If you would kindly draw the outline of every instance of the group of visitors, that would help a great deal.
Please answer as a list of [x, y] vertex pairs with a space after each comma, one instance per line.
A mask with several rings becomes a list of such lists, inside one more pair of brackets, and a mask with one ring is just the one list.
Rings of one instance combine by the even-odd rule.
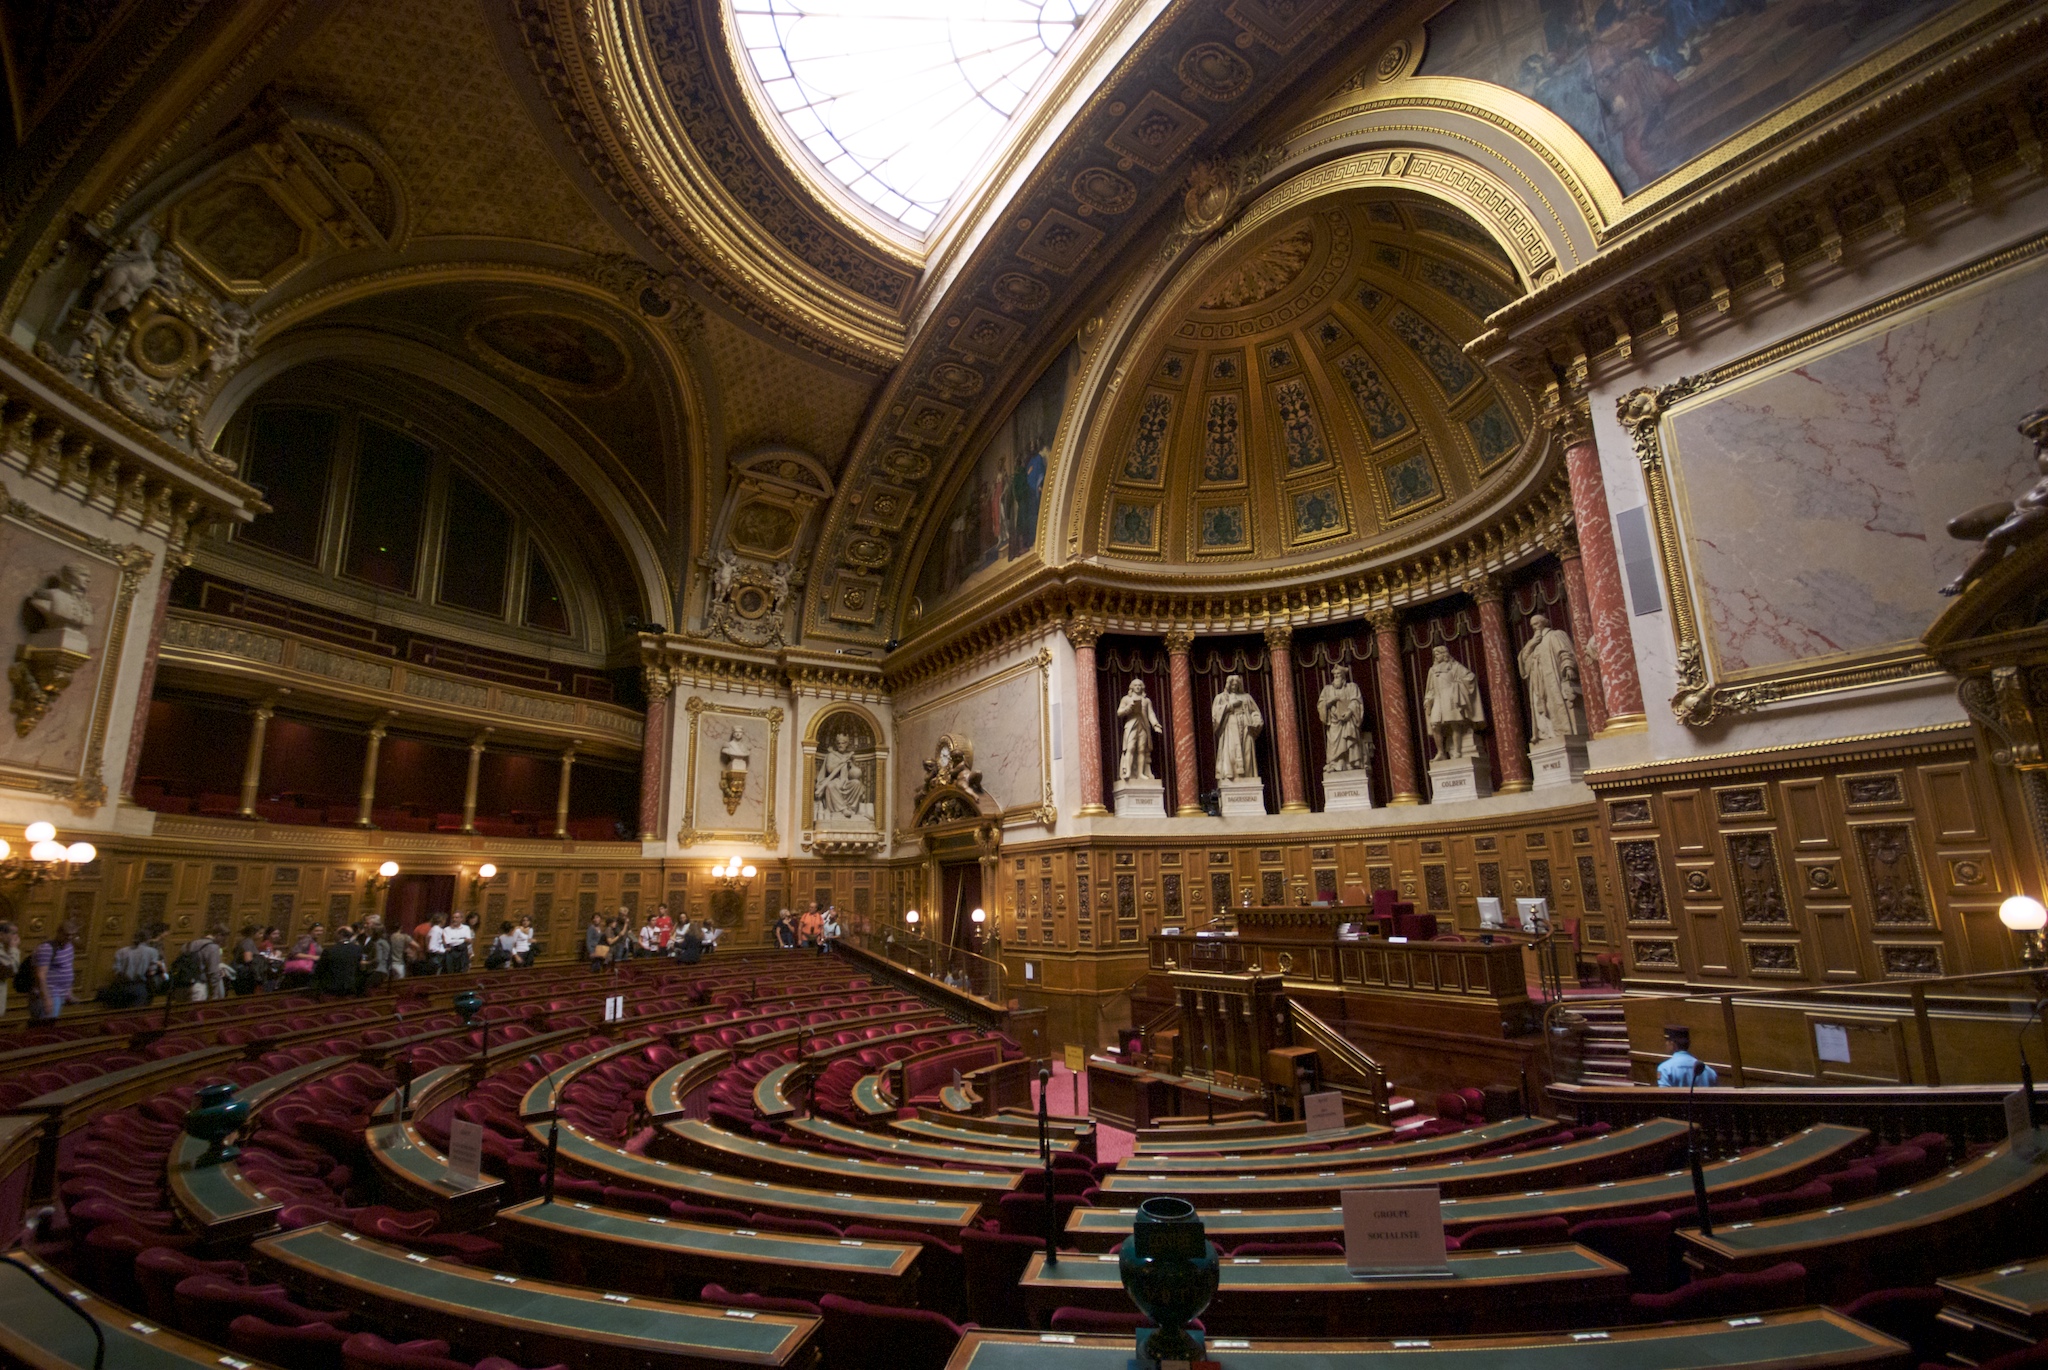
[[782, 909], [774, 930], [776, 944], [779, 948], [810, 950], [822, 955], [828, 951], [831, 944], [843, 935], [843, 923], [836, 905], [830, 905], [822, 909], [812, 900], [800, 916], [787, 907]]
[[685, 917], [678, 923], [665, 901], [635, 929], [633, 910], [623, 904], [612, 915], [594, 914], [585, 932], [586, 958], [594, 972], [636, 957], [669, 956], [685, 964], [695, 964], [717, 947], [724, 930], [707, 921]]

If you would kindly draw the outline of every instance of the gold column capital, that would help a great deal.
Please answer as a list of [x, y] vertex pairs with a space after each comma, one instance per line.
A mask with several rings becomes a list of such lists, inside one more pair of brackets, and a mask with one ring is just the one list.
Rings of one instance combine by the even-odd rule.
[[1397, 631], [1400, 618], [1399, 611], [1390, 606], [1371, 610], [1365, 616], [1367, 621], [1374, 628], [1376, 633], [1387, 633]]
[[1263, 638], [1269, 651], [1277, 652], [1291, 650], [1292, 626], [1287, 624], [1270, 625], [1263, 630]]
[[1076, 618], [1068, 620], [1063, 626], [1063, 631], [1072, 646], [1079, 648], [1091, 648], [1095, 646], [1104, 632], [1104, 626], [1098, 621]]
[[1164, 634], [1164, 643], [1169, 655], [1185, 655], [1190, 651], [1196, 635], [1191, 629], [1173, 629]]
[[1494, 575], [1482, 575], [1467, 582], [1465, 587], [1476, 603], [1482, 605], [1503, 603], [1504, 598], [1504, 587], [1499, 577]]
[[1544, 410], [1540, 417], [1560, 443], [1566, 447], [1589, 444], [1594, 441], [1589, 403], [1583, 393], [1564, 397]]

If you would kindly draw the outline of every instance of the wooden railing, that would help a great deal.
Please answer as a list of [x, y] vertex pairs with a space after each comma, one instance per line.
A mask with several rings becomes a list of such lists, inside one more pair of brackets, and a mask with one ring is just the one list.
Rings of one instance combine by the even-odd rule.
[[1732, 1088], [1724, 1086], [1686, 1091], [1635, 1086], [1553, 1084], [1546, 1093], [1561, 1115], [1582, 1124], [1605, 1122], [1617, 1128], [1661, 1117], [1683, 1118], [1691, 1108], [1711, 1156], [1726, 1157], [1752, 1147], [1771, 1143], [1820, 1122], [1867, 1128], [1879, 1142], [1894, 1143], [1928, 1132], [1940, 1132], [1961, 1146], [1996, 1141], [2006, 1136], [2003, 1102], [2011, 1086], [1963, 1086], [1928, 1088]]
[[1321, 1052], [1325, 1084], [1343, 1094], [1347, 1102], [1363, 1109], [1371, 1121], [1385, 1124], [1390, 1121], [1390, 1091], [1385, 1071], [1375, 1059], [1296, 1000], [1291, 1006], [1291, 1016], [1296, 1034], [1305, 1038]]

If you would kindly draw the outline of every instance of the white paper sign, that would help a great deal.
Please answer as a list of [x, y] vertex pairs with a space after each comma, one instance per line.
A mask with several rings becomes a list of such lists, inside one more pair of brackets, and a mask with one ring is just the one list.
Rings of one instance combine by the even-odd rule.
[[1814, 1027], [1817, 1060], [1824, 1062], [1849, 1063], [1851, 1059], [1847, 1030], [1843, 1025], [1816, 1023]]
[[481, 1124], [459, 1119], [451, 1122], [449, 1128], [449, 1169], [452, 1177], [473, 1184], [479, 1179], [483, 1148], [483, 1128]]
[[1362, 1276], [1449, 1273], [1441, 1210], [1441, 1192], [1437, 1186], [1395, 1189], [1346, 1189], [1341, 1192], [1345, 1234], [1346, 1264], [1350, 1273]]
[[1342, 1130], [1345, 1125], [1345, 1119], [1342, 1094], [1336, 1091], [1326, 1091], [1304, 1096], [1302, 1101], [1307, 1134], [1315, 1134]]
[[2022, 1088], [2011, 1093], [2002, 1100], [2011, 1152], [2023, 1159], [2031, 1159], [2041, 1151], [2041, 1136], [2030, 1125], [2027, 1092]]
[[625, 1012], [625, 996], [621, 994], [607, 997], [605, 1001], [605, 1014], [604, 1021], [608, 1022], [624, 1020]]

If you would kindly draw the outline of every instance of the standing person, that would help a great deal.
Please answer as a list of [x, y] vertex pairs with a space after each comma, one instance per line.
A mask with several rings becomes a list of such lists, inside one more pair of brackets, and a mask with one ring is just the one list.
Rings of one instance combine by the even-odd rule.
[[21, 966], [22, 956], [19, 930], [13, 920], [0, 920], [0, 1015], [4, 1015], [13, 981]]
[[465, 972], [471, 968], [474, 952], [478, 939], [481, 919], [479, 914], [472, 912], [465, 918], [452, 921], [449, 936], [451, 969], [457, 972]]
[[694, 965], [700, 961], [704, 950], [704, 939], [698, 923], [691, 919], [686, 919], [679, 934], [675, 939], [675, 957], [681, 964]]
[[512, 930], [512, 964], [514, 968], [523, 968], [530, 967], [534, 961], [533, 942], [533, 931], [530, 915], [523, 915]]
[[256, 969], [261, 988], [268, 990], [276, 989], [281, 976], [284, 962], [283, 934], [279, 927], [273, 925], [265, 928], [257, 940], [256, 951]]
[[431, 918], [425, 940], [426, 951], [425, 966], [426, 974], [442, 974], [448, 968], [449, 936], [448, 921], [446, 913], [435, 913]]
[[360, 992], [364, 948], [355, 928], [345, 925], [337, 929], [334, 942], [322, 952], [314, 972], [313, 988], [327, 994], [353, 996]]
[[283, 964], [280, 983], [296, 988], [309, 982], [323, 948], [324, 925], [316, 922], [295, 941]]
[[623, 913], [613, 920], [608, 929], [609, 946], [610, 950], [609, 961], [614, 966], [621, 965], [633, 955], [635, 947], [628, 920]]
[[515, 949], [516, 939], [514, 925], [510, 920], [504, 920], [485, 959], [485, 970], [507, 969], [515, 965]]
[[594, 912], [585, 933], [586, 957], [593, 972], [601, 970], [609, 956], [609, 947], [606, 942], [604, 924], [601, 916]]
[[818, 951], [821, 956], [830, 950], [831, 944], [843, 934], [836, 905], [827, 909], [823, 916]]
[[362, 937], [364, 943], [363, 984], [365, 990], [377, 989], [390, 980], [391, 951], [390, 939], [386, 936], [380, 920], [373, 916], [365, 921]]
[[661, 931], [651, 918], [642, 925], [638, 935], [639, 953], [650, 956], [659, 955], [664, 951], [664, 941]]
[[244, 924], [233, 946], [229, 974], [229, 987], [236, 996], [253, 995], [262, 979], [257, 958], [258, 939], [260, 931], [254, 924]]
[[1691, 1053], [1689, 1028], [1679, 1025], [1669, 1025], [1664, 1030], [1665, 1043], [1672, 1053], [1657, 1069], [1657, 1086], [1669, 1088], [1686, 1088], [1696, 1083], [1701, 1087], [1714, 1087], [1718, 1074], [1709, 1066], [1697, 1060]]
[[387, 948], [385, 966], [389, 981], [395, 982], [406, 977], [420, 954], [418, 946], [401, 923], [394, 923], [385, 940]]
[[180, 955], [173, 974], [174, 990], [180, 980], [190, 985], [190, 997], [194, 1002], [225, 998], [227, 968], [221, 945], [228, 936], [224, 927], [210, 927], [187, 943]]
[[795, 949], [798, 944], [797, 928], [790, 909], [784, 907], [774, 928], [775, 941], [778, 947], [784, 949]]
[[435, 916], [431, 914], [423, 912], [419, 921], [412, 930], [412, 935], [420, 953], [420, 973], [434, 973], [435, 966], [426, 962]]
[[658, 951], [665, 953], [670, 950], [676, 930], [676, 926], [666, 902], [658, 904], [653, 924], [657, 931], [658, 939]]
[[131, 944], [116, 951], [113, 962], [113, 982], [99, 996], [100, 1002], [110, 1008], [130, 1008], [146, 1006], [151, 999], [151, 982], [162, 968], [162, 955], [154, 940], [162, 935], [157, 929], [139, 927]]
[[57, 1019], [64, 1004], [70, 1001], [75, 981], [76, 929], [69, 921], [59, 924], [52, 937], [37, 948], [32, 957], [33, 979], [30, 1015], [32, 1021], [47, 1022]]
[[706, 920], [696, 924], [701, 931], [702, 951], [707, 955], [714, 951], [724, 934], [724, 929]]
[[821, 937], [823, 926], [823, 918], [815, 901], [812, 901], [798, 922], [798, 934], [800, 945], [808, 950], [816, 948]]

